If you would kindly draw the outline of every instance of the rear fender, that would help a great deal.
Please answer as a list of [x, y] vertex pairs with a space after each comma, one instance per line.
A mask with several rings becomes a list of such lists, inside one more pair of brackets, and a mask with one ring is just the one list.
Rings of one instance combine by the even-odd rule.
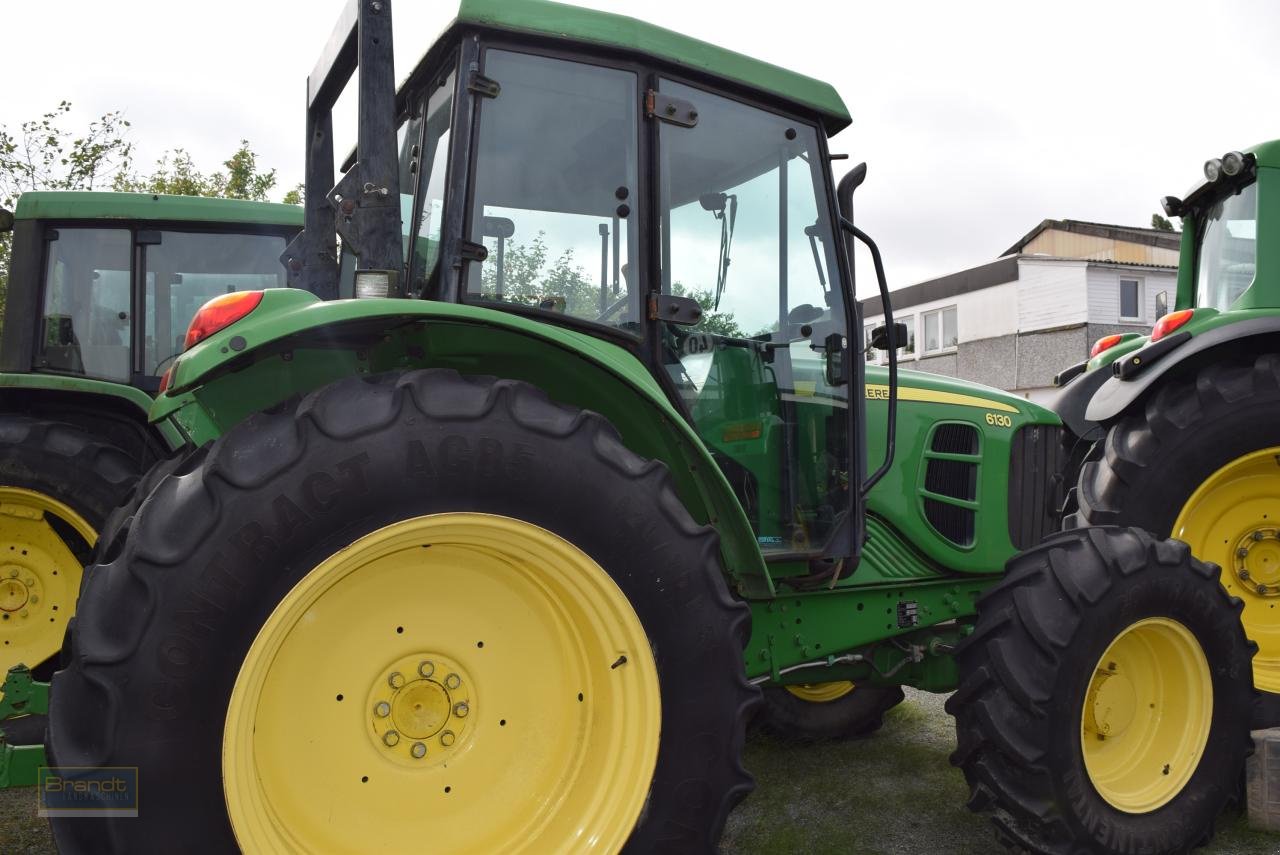
[[426, 367], [452, 368], [464, 374], [492, 375], [527, 382], [540, 388], [556, 401], [601, 413], [619, 430], [624, 443], [637, 454], [664, 462], [673, 475], [679, 495], [694, 519], [717, 528], [725, 567], [743, 595], [772, 596], [773, 587], [745, 513], [705, 446], [676, 410], [641, 361], [627, 349], [592, 336], [504, 312], [471, 306], [416, 300], [349, 300], [321, 302], [305, 291], [268, 291], [256, 311], [186, 352], [175, 364], [169, 392], [159, 397], [150, 414], [155, 419], [172, 415], [193, 445], [211, 441], [253, 413], [347, 376]]

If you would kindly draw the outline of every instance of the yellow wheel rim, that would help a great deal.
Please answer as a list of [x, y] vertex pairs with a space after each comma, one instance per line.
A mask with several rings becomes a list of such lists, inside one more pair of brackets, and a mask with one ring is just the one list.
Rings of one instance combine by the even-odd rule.
[[1203, 482], [1182, 508], [1171, 535], [1188, 543], [1196, 557], [1222, 566], [1221, 581], [1228, 591], [1245, 602], [1241, 618], [1247, 636], [1258, 644], [1259, 650], [1253, 661], [1255, 686], [1263, 691], [1280, 692], [1280, 512], [1280, 446], [1248, 454], [1224, 466]]
[[1207, 660], [1196, 638], [1179, 622], [1165, 618], [1148, 618], [1129, 626], [1114, 639], [1098, 662], [1088, 687], [1081, 715], [1081, 744], [1086, 769], [1097, 792], [1116, 809], [1133, 814], [1147, 813], [1165, 805], [1181, 791], [1198, 766], [1208, 739], [1212, 717], [1212, 684]]
[[64, 503], [36, 491], [14, 487], [0, 487], [0, 679], [11, 666], [21, 663], [35, 668], [60, 650], [68, 619], [73, 614], [82, 575], [82, 564], [50, 521], [61, 521], [90, 546], [96, 543], [97, 535], [93, 527], [79, 514]]
[[222, 766], [227, 807], [239, 846], [249, 852], [415, 852], [452, 853], [616, 851], [625, 843], [645, 803], [656, 763], [661, 709], [656, 665], [643, 627], [622, 591], [590, 557], [556, 535], [530, 524], [500, 516], [456, 512], [404, 520], [367, 535], [315, 567], [278, 604], [250, 646], [234, 686], [225, 722]]
[[802, 700], [815, 703], [828, 703], [840, 699], [854, 690], [855, 686], [852, 681], [832, 681], [823, 683], [801, 684], [790, 684], [785, 686], [788, 692]]

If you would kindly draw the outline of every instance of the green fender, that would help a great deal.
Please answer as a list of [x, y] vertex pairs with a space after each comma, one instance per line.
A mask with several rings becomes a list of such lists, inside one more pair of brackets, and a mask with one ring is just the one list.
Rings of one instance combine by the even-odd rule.
[[157, 398], [149, 414], [154, 421], [172, 417], [192, 444], [210, 442], [253, 413], [346, 376], [436, 366], [524, 381], [540, 387], [556, 401], [601, 413], [619, 429], [624, 443], [638, 454], [663, 461], [671, 471], [681, 498], [696, 521], [717, 527], [726, 570], [743, 595], [772, 596], [773, 587], [744, 511], [706, 448], [638, 358], [624, 348], [592, 336], [506, 312], [472, 306], [419, 300], [391, 299], [321, 301], [309, 292], [291, 289], [264, 291], [261, 303], [250, 314], [191, 348], [173, 364], [168, 391]]
[[[154, 400], [146, 393], [129, 385], [83, 377], [37, 373], [20, 373], [0, 372], [0, 391], [6, 388], [29, 390], [48, 393], [50, 397], [57, 396], [108, 399], [117, 404], [124, 403], [127, 410], [135, 410], [139, 423], [147, 419]], [[183, 438], [172, 422], [166, 419], [154, 420], [153, 426], [172, 451], [183, 445]]]

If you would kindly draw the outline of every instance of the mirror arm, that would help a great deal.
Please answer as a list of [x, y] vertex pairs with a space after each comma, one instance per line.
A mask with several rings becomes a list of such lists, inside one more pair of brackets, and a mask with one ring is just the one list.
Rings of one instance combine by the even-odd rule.
[[[889, 380], [886, 445], [885, 457], [881, 465], [867, 477], [860, 488], [863, 498], [881, 480], [891, 467], [896, 448], [896, 425], [898, 389], [897, 372], [897, 347], [891, 347], [888, 351], [888, 376]], [[839, 222], [842, 228], [866, 246], [871, 253], [884, 315], [885, 326], [890, 330], [894, 329], [893, 312], [880, 251], [873, 240], [842, 215]]]

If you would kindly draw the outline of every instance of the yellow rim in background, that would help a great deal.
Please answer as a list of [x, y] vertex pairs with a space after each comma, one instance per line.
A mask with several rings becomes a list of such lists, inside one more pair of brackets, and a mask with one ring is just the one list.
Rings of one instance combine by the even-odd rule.
[[1195, 557], [1222, 566], [1221, 582], [1227, 590], [1245, 602], [1241, 618], [1247, 636], [1260, 646], [1253, 663], [1255, 685], [1262, 691], [1280, 692], [1280, 446], [1248, 454], [1225, 465], [1202, 483], [1185, 504], [1174, 525], [1171, 536], [1189, 543]]
[[656, 666], [646, 634], [624, 593], [596, 562], [561, 537], [531, 524], [501, 516], [456, 512], [407, 519], [369, 534], [316, 566], [279, 603], [257, 635], [242, 664], [231, 696], [224, 731], [222, 767], [227, 808], [239, 846], [251, 852], [615, 852], [625, 843], [646, 801], [658, 752], [661, 708]]
[[796, 684], [789, 684], [785, 686], [786, 690], [802, 700], [815, 703], [828, 703], [839, 699], [847, 695], [854, 690], [855, 684], [850, 681], [829, 681], [831, 682]]
[[21, 663], [34, 668], [57, 653], [61, 646], [67, 623], [74, 610], [83, 570], [81, 562], [50, 523], [55, 518], [66, 524], [90, 546], [96, 543], [98, 533], [81, 515], [64, 503], [39, 492], [22, 488], [0, 486], [0, 679], [10, 666]]
[[1166, 618], [1149, 618], [1130, 625], [1114, 639], [1097, 664], [1089, 684], [1081, 715], [1081, 744], [1086, 770], [1098, 794], [1116, 809], [1131, 814], [1147, 813], [1163, 806], [1181, 792], [1199, 764], [1209, 735], [1213, 710], [1212, 682], [1207, 660], [1196, 638], [1182, 623]]

